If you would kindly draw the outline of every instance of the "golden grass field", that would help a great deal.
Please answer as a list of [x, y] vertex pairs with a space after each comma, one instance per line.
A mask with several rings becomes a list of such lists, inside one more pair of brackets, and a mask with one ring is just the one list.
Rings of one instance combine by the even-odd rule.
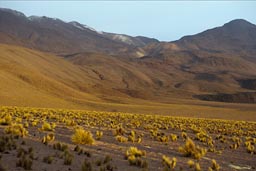
[[163, 171], [182, 170], [201, 171], [221, 170], [225, 171], [240, 170], [254, 170], [256, 167], [255, 163], [256, 123], [247, 121], [236, 121], [216, 119], [204, 119], [145, 114], [141, 115], [132, 113], [114, 112], [104, 112], [80, 110], [52, 109], [11, 107], [0, 107], [0, 130], [1, 134], [0, 141], [0, 155], [1, 153], [0, 166], [1, 170], [79, 170], [83, 171], [98, 170], [118, 170], [122, 171], [139, 170], [156, 170]]

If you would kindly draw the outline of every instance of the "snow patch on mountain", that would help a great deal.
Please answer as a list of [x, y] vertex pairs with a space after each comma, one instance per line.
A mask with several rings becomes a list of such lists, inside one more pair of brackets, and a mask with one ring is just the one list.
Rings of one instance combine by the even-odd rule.
[[41, 17], [39, 16], [30, 16], [27, 18], [31, 21], [41, 20]]
[[75, 21], [71, 21], [73, 22], [69, 22], [70, 24], [77, 28], [81, 30], [88, 30], [88, 29], [97, 33], [102, 34], [103, 34], [103, 32], [95, 30], [95, 29], [86, 25], [81, 24]]
[[44, 16], [37, 16], [33, 15], [26, 18], [31, 21], [33, 21], [40, 22], [44, 20], [53, 21], [51, 20], [63, 22], [65, 23], [65, 22], [57, 18], [51, 18]]
[[84, 30], [86, 29], [79, 23], [74, 21], [73, 22], [69, 22], [70, 24], [79, 29]]
[[97, 32], [95, 29], [86, 25], [82, 25], [83, 27], [89, 29], [89, 30]]
[[113, 40], [117, 40], [128, 44], [133, 44], [134, 43], [132, 39], [130, 37], [123, 35], [121, 35], [117, 34], [113, 36]]

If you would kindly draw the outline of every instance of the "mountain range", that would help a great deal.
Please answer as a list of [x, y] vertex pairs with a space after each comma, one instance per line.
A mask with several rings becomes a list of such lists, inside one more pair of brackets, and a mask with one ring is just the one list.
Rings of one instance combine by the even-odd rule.
[[129, 35], [103, 32], [99, 32], [88, 26], [75, 21], [67, 22], [54, 18], [33, 16], [27, 17], [22, 13], [15, 10], [0, 8], [0, 75], [1, 79], [0, 90], [0, 102], [4, 105], [15, 105], [49, 107], [61, 107], [80, 108], [85, 105], [88, 109], [101, 106], [100, 110], [108, 109], [110, 104], [120, 105], [169, 104], [173, 103], [186, 104], [216, 104], [208, 101], [213, 101], [239, 103], [256, 103], [256, 25], [242, 19], [233, 20], [221, 26], [193, 35], [185, 36], [178, 40], [169, 42], [162, 42], [156, 39], [139, 36], [134, 37]]

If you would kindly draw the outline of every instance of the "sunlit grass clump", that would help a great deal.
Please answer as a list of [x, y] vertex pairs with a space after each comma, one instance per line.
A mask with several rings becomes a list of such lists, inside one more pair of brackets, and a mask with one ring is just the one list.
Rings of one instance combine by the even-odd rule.
[[201, 158], [206, 154], [207, 150], [203, 148], [201, 148], [198, 146], [196, 146], [194, 142], [189, 138], [187, 138], [185, 145], [183, 147], [179, 147], [179, 151], [185, 156], [188, 157], [192, 157], [196, 159], [200, 159]]
[[95, 140], [94, 140], [93, 136], [90, 131], [87, 131], [81, 128], [79, 128], [75, 130], [75, 134], [71, 137], [72, 142], [76, 144], [87, 144], [91, 145], [93, 144]]
[[27, 135], [28, 133], [28, 131], [24, 128], [22, 124], [13, 124], [9, 126], [5, 129], [5, 133], [8, 134], [13, 134], [11, 135], [23, 137]]
[[175, 168], [177, 163], [177, 159], [174, 157], [171, 159], [168, 157], [164, 155], [162, 157], [162, 162], [164, 166], [164, 171], [174, 170], [174, 168]]
[[1, 117], [0, 115], [1, 118], [0, 119], [0, 125], [10, 125], [12, 122], [12, 116], [8, 114]]
[[142, 157], [146, 155], [146, 152], [138, 149], [135, 147], [130, 147], [126, 152], [125, 158], [129, 161], [130, 165], [139, 166], [137, 167], [146, 168], [148, 167], [148, 165], [147, 161], [142, 159]]
[[48, 144], [49, 142], [54, 141], [55, 137], [54, 134], [50, 133], [51, 134], [47, 134], [47, 135], [43, 137], [42, 141], [44, 144]]
[[216, 161], [216, 160], [213, 159], [212, 162], [212, 166], [207, 169], [210, 171], [219, 171], [220, 169], [219, 163], [218, 165]]
[[103, 134], [103, 132], [101, 131], [96, 131], [96, 139], [99, 140], [102, 138]]
[[56, 126], [56, 124], [54, 123], [51, 124], [47, 122], [44, 122], [42, 125], [41, 130], [44, 131], [54, 131], [54, 130]]
[[124, 136], [117, 135], [115, 138], [117, 141], [123, 143], [129, 141], [127, 140], [129, 139]]

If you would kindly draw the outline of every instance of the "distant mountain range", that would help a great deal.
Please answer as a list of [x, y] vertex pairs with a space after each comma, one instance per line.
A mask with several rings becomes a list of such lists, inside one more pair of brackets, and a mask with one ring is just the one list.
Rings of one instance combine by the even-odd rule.
[[[220, 27], [210, 29], [198, 34], [184, 37], [179, 40], [170, 42], [161, 42], [156, 39], [140, 36], [134, 37], [122, 34], [99, 32], [88, 26], [77, 22], [66, 22], [53, 18], [32, 16], [27, 17], [20, 12], [14, 10], [0, 8], [0, 66], [0, 75], [5, 83], [0, 85], [0, 89], [9, 93], [0, 95], [0, 100], [12, 99], [25, 104], [33, 104], [37, 94], [51, 101], [62, 101], [64, 106], [68, 103], [74, 105], [84, 104], [95, 100], [103, 103], [108, 102], [127, 103], [135, 99], [168, 103], [177, 99], [194, 100], [207, 100], [246, 103], [256, 103], [256, 97], [255, 93], [256, 87], [256, 25], [242, 19], [233, 20]], [[19, 93], [22, 99], [15, 98], [14, 90]], [[27, 94], [30, 89], [33, 95]], [[21, 86], [13, 86], [18, 84]]]
[[85, 25], [81, 24], [77, 22], [65, 22], [61, 20], [54, 18], [43, 17], [33, 16], [27, 17], [23, 14], [19, 12], [13, 10], [7, 9], [1, 9], [1, 40], [2, 43], [18, 44], [24, 46], [48, 52], [53, 52], [57, 54], [66, 53], [75, 53], [87, 51], [88, 52], [101, 52], [113, 55], [121, 54], [127, 56], [137, 56], [139, 57], [144, 55], [144, 51], [140, 47], [148, 44], [152, 42], [159, 42], [155, 39], [152, 39], [144, 37], [133, 37], [125, 35], [101, 32], [97, 32], [97, 31]]

